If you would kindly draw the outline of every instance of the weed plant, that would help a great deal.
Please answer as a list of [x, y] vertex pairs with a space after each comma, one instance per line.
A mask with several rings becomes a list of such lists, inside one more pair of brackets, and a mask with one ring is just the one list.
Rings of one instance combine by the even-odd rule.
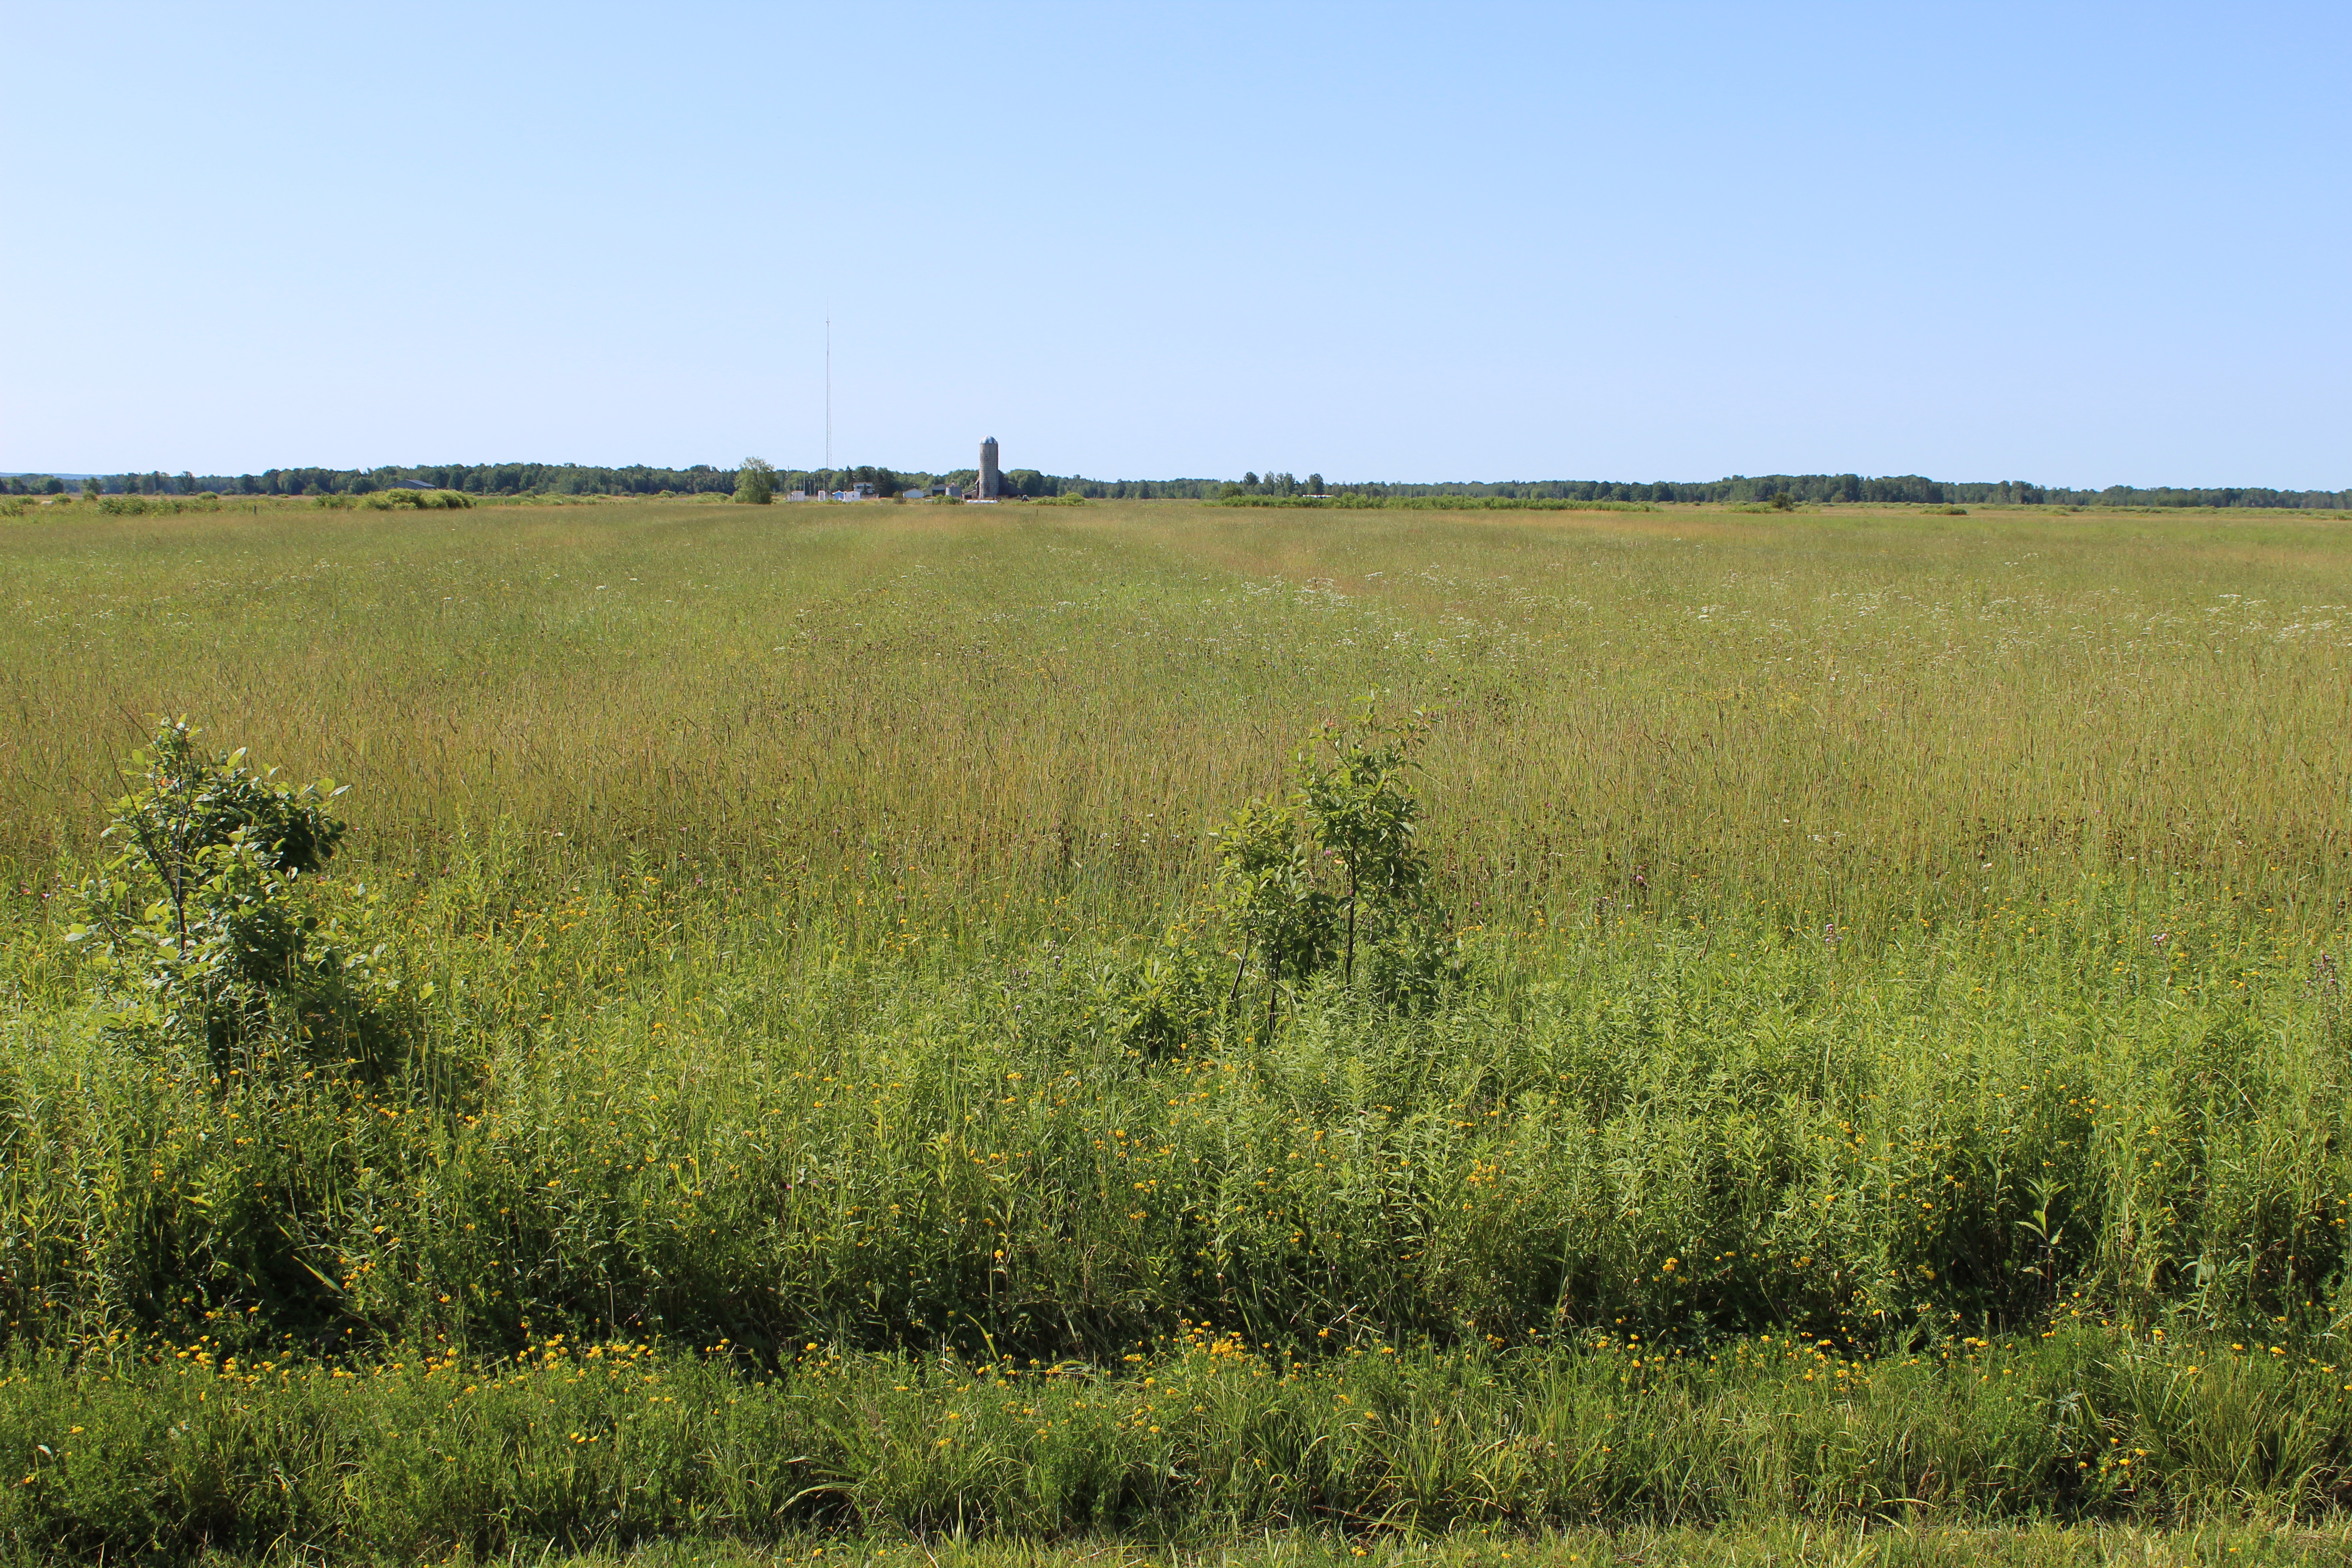
[[[2086, 1301], [2146, 1321], [2284, 1321], [2330, 1333], [2344, 1313], [2346, 1051], [2295, 986], [2292, 961], [2182, 921], [2161, 948], [2119, 936], [2092, 913], [2039, 909], [1885, 954], [1869, 985], [1834, 949], [1762, 929], [1591, 931], [1579, 940], [1584, 966], [1399, 1017], [1328, 975], [1292, 991], [1271, 1041], [1255, 996], [1226, 1010], [1223, 959], [1037, 942], [989, 965], [925, 961], [919, 931], [897, 960], [805, 959], [765, 912], [683, 925], [656, 887], [478, 917], [501, 879], [488, 859], [419, 895], [406, 946], [443, 955], [417, 1051], [396, 1079], [217, 1074], [200, 1058], [155, 1058], [110, 1030], [98, 1008], [15, 1020], [5, 1090], [16, 1131], [5, 1282], [10, 1327], [58, 1343], [153, 1323], [388, 1342], [425, 1331], [498, 1350], [537, 1330], [664, 1333], [772, 1347], [814, 1333], [842, 1343], [1099, 1357], [1184, 1316], [1307, 1349], [1330, 1336], [1518, 1344], [1601, 1326], [1695, 1338], [1788, 1323], [1894, 1345], [2038, 1325]], [[1152, 958], [1181, 1003], [1179, 1033], [1137, 1007]], [[646, 980], [612, 940], [624, 930], [668, 940]], [[2065, 924], [2042, 963], [2015, 962], [2024, 924]], [[1494, 942], [1489, 969], [1522, 962]]]

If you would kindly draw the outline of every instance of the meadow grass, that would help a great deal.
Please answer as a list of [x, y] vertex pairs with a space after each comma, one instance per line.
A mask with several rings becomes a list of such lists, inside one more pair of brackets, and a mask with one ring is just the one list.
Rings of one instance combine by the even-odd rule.
[[363, 1370], [225, 1353], [208, 1338], [169, 1351], [18, 1360], [0, 1385], [0, 1442], [27, 1456], [26, 1473], [0, 1493], [0, 1539], [51, 1542], [89, 1556], [318, 1542], [364, 1554], [454, 1551], [497, 1558], [521, 1545], [703, 1534], [768, 1540], [822, 1530], [1062, 1539], [1118, 1531], [1197, 1541], [1303, 1528], [1369, 1536], [1484, 1528], [1522, 1532], [1591, 1525], [1751, 1526], [1776, 1519], [1888, 1524], [2015, 1517], [2284, 1520], [2334, 1500], [2352, 1399], [2340, 1373], [2267, 1345], [2154, 1338], [2079, 1327], [2009, 1346], [1969, 1341], [1943, 1352], [1868, 1358], [1789, 1335], [1727, 1341], [1704, 1355], [1622, 1337], [1538, 1355], [1475, 1358], [1384, 1346], [1309, 1363], [1192, 1328], [1111, 1373], [1076, 1364], [847, 1354], [815, 1345], [781, 1363], [729, 1363], [723, 1345], [685, 1356], [642, 1342], [543, 1342], [495, 1371], [432, 1347]]
[[2343, 1562], [2352, 1547], [2340, 1531], [2221, 1523], [2166, 1531], [2126, 1525], [1993, 1529], [1867, 1524], [1826, 1527], [1813, 1522], [1765, 1521], [1749, 1526], [1561, 1531], [1529, 1535], [1477, 1531], [1352, 1540], [1297, 1532], [1273, 1532], [1205, 1546], [1114, 1538], [1042, 1547], [1015, 1538], [799, 1542], [772, 1550], [657, 1544], [583, 1557], [582, 1564], [631, 1564], [657, 1568], [688, 1564], [875, 1568], [1059, 1568], [1084, 1563], [1108, 1568], [1606, 1568], [1654, 1564], [1709, 1568], [1764, 1563], [1845, 1568], [2059, 1568], [2063, 1565], [2313, 1563]]
[[2314, 932], [2334, 929], [2346, 887], [2352, 531], [2336, 521], [1876, 516], [1749, 518], [1714, 513], [1330, 516], [1137, 502], [1055, 509], [707, 507], [680, 503], [393, 517], [294, 509], [266, 518], [24, 519], [0, 529], [9, 611], [0, 711], [10, 713], [0, 811], [23, 878], [87, 847], [119, 760], [152, 713], [184, 710], [290, 771], [345, 779], [367, 854], [429, 867], [459, 824], [503, 821], [577, 858], [717, 858], [740, 868], [885, 871], [959, 909], [1066, 898], [1088, 921], [1148, 915], [1199, 880], [1203, 826], [1275, 778], [1298, 738], [1371, 689], [1439, 716], [1430, 756], [1431, 841], [1463, 904], [1509, 920], [1633, 889], [1679, 907], [1766, 905], [1864, 927], [1895, 911], [1967, 910], [2014, 879], [2053, 893], [2084, 868], [2197, 876]]
[[[1504, 1529], [1556, 1560], [1579, 1528], [1731, 1531], [1612, 1551], [1811, 1550], [1809, 1521], [1906, 1521], [1883, 1561], [1942, 1561], [1941, 1524], [2002, 1519], [2312, 1520], [2344, 1500], [2352, 1033], [2342, 988], [2352, 763], [2352, 524], [2308, 518], [1297, 512], [1167, 504], [758, 509], [652, 503], [393, 515], [313, 510], [0, 521], [0, 808], [14, 898], [0, 944], [1, 1451], [27, 1457], [0, 1528], [19, 1551], [486, 1551], [713, 1532], [772, 1543], [810, 1529], [1003, 1531], [1021, 1540], [1336, 1530]], [[228, 1073], [110, 1027], [64, 911], [148, 717], [179, 712], [295, 775], [341, 778], [354, 830], [335, 893], [408, 971], [411, 1038], [397, 1070]], [[1231, 1007], [1207, 830], [1363, 697], [1428, 713], [1425, 840], [1471, 962], [1465, 983], [1409, 1017], [1329, 979]], [[2052, 1537], [2049, 1562], [2116, 1551], [2171, 1552], [2190, 1537]], [[997, 1423], [971, 1469], [939, 1442], [950, 1416]], [[688, 1405], [612, 1405], [623, 1359]], [[2324, 1536], [2227, 1535], [2248, 1551], [2328, 1550]], [[1181, 1028], [1139, 1029], [1141, 993], [1178, 998]], [[1121, 1417], [1200, 1388], [1156, 1435]], [[1039, 1400], [1106, 1402], [1027, 1429]]]

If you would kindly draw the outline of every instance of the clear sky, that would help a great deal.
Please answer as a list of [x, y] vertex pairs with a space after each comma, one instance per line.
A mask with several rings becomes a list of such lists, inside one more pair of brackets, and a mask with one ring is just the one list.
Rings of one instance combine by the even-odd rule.
[[1009, 465], [1117, 479], [1317, 470], [1334, 479], [1709, 479], [1734, 472], [1853, 471], [2066, 484], [2352, 486], [2352, 7], [2344, 5], [105, 5], [1, 0], [0, 174], [11, 220], [0, 253], [0, 470], [247, 469], [484, 460], [813, 465], [824, 456], [824, 318], [832, 315], [835, 461], [945, 469], [997, 435]]

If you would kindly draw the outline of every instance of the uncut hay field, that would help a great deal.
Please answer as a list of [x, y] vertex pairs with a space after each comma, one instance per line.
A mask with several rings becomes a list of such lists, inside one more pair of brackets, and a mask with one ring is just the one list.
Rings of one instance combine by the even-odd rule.
[[[1488, 1531], [1567, 1561], [1612, 1531], [2094, 1524], [2135, 1549], [2210, 1526], [2255, 1554], [2320, 1549], [2352, 1494], [2351, 1145], [2352, 522], [2284, 514], [1290, 512], [1171, 503], [747, 508], [665, 501], [397, 515], [310, 509], [0, 519], [0, 1312], [5, 1312], [0, 1541], [21, 1553], [481, 1553], [722, 1538], [766, 1552], [913, 1530], [1037, 1542], [1136, 1531], [1196, 1542], [1297, 1530], [1393, 1554], [1416, 1530]], [[223, 1081], [109, 1025], [99, 977], [67, 932], [129, 751], [168, 714], [293, 776], [349, 784], [336, 878], [412, 999], [394, 1070]], [[1329, 974], [1280, 992], [1233, 972], [1210, 832], [1362, 703], [1425, 717], [1422, 836], [1465, 968], [1433, 1004], [1397, 1013]], [[1138, 1021], [1204, 973], [1179, 1028]], [[2108, 1548], [2062, 1531], [2047, 1560]]]

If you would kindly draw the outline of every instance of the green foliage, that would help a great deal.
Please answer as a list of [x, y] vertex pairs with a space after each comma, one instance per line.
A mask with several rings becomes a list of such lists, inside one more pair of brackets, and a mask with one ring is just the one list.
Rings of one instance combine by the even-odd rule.
[[5, 1056], [0, 1296], [10, 1336], [68, 1344], [131, 1322], [194, 1322], [249, 1351], [340, 1322], [362, 1343], [409, 1339], [512, 1348], [524, 1328], [777, 1346], [815, 1335], [846, 1344], [1104, 1359], [1184, 1318], [1305, 1350], [1360, 1330], [1404, 1342], [1539, 1344], [1612, 1326], [1694, 1343], [1798, 1325], [1886, 1350], [2106, 1312], [2171, 1328], [2253, 1326], [2326, 1350], [2347, 1314], [2352, 1100], [2326, 997], [2302, 995], [2310, 964], [2241, 942], [2224, 909], [2165, 908], [2161, 946], [2116, 892], [1916, 937], [1871, 958], [1757, 921], [1582, 922], [1541, 942], [1488, 947], [1479, 976], [1421, 1012], [1386, 1012], [1325, 974], [1291, 990], [1286, 1026], [1271, 1039], [1226, 1003], [1227, 967], [1182, 927], [1141, 963], [1056, 939], [928, 961], [950, 931], [902, 929], [903, 958], [814, 961], [769, 917], [649, 867], [544, 905], [516, 897], [524, 858], [511, 843], [456, 860], [404, 916], [442, 984], [398, 1073], [351, 1079], [288, 1058], [218, 1073], [74, 1008], [41, 1009]]
[[1213, 1040], [1230, 1023], [1229, 1009], [1237, 985], [1228, 986], [1218, 956], [1181, 923], [1137, 960], [1119, 956], [1106, 963], [1097, 976], [1098, 1007], [1114, 1020], [1115, 1037], [1150, 1060], [1163, 1060]]
[[[2317, 1509], [2341, 1493], [2352, 1108], [2343, 982], [2347, 655], [2336, 594], [2352, 533], [2312, 519], [1947, 520], [1246, 514], [1156, 506], [797, 529], [668, 503], [415, 520], [363, 510], [131, 527], [78, 501], [4, 531], [16, 612], [0, 626], [13, 760], [0, 779], [0, 1445], [26, 1461], [4, 1522], [24, 1551], [85, 1556], [115, 1541], [404, 1542], [425, 1533], [767, 1529], [856, 1519], [1078, 1530], [1128, 1523], [1617, 1519]], [[238, 763], [198, 753], [184, 771], [226, 803], [182, 868], [191, 923], [242, 934], [186, 969], [168, 878], [118, 835], [101, 919], [62, 944], [96, 724], [128, 689], [239, 701], [254, 748], [364, 779], [354, 833], [306, 853]], [[557, 1332], [656, 1342], [652, 1386], [503, 1362]], [[373, 1049], [321, 1039], [355, 1016], [325, 957], [401, 952], [440, 984], [376, 993]], [[1427, 731], [1334, 731], [1288, 764], [1289, 742], [1368, 687], [1429, 710]], [[1206, 1376], [1165, 1345], [1208, 1323], [1264, 1363]], [[1223, 879], [1210, 812], [1265, 791]], [[1381, 967], [1416, 930], [1439, 945], [1418, 993]], [[224, 1050], [192, 979], [229, 988]], [[998, 1405], [957, 1402], [1015, 1354]], [[1062, 1367], [1041, 1403], [1025, 1359]]]
[[[327, 807], [342, 792], [329, 781], [295, 789], [247, 767], [242, 752], [210, 753], [184, 720], [160, 724], [148, 749], [133, 756], [144, 781], [118, 802], [106, 837], [117, 852], [78, 889], [84, 921], [64, 934], [82, 953], [104, 1089], [98, 1142], [77, 1150], [86, 1237], [71, 1263], [79, 1332], [203, 1321], [225, 1297], [278, 1334], [310, 1333], [352, 1314], [340, 1236], [370, 1174], [398, 1171], [415, 1151], [383, 1145], [383, 1126], [419, 1093], [406, 1057], [427, 986], [410, 995], [369, 889], [323, 875], [346, 830]], [[16, 1333], [67, 1304], [40, 1267], [0, 1267], [0, 1297]]]
[[327, 813], [327, 803], [345, 792], [328, 779], [297, 788], [275, 784], [275, 769], [257, 775], [246, 766], [243, 750], [212, 755], [197, 749], [194, 731], [184, 718], [159, 722], [148, 750], [133, 752], [130, 763], [144, 775], [144, 784], [114, 803], [112, 822], [101, 837], [114, 841], [127, 859], [136, 858], [179, 897], [184, 873], [206, 852], [242, 841], [250, 845], [256, 858], [278, 870], [297, 874], [320, 872], [346, 833], [346, 826]]
[[739, 504], [770, 505], [773, 500], [775, 483], [775, 469], [763, 459], [754, 457], [745, 458], [739, 470], [733, 499]]
[[362, 505], [376, 510], [454, 510], [468, 508], [473, 505], [472, 498], [455, 490], [444, 489], [421, 490], [408, 488], [394, 488], [369, 492], [359, 499]]
[[1265, 973], [1269, 988], [1268, 1016], [1271, 1020], [1277, 989], [1285, 979], [1301, 983], [1324, 967], [1337, 950], [1333, 896], [1322, 884], [1312, 841], [1305, 830], [1295, 801], [1259, 800], [1238, 808], [1217, 834], [1225, 913], [1241, 939], [1243, 963], [1255, 953]]
[[[1775, 1335], [1700, 1349], [1610, 1333], [1536, 1355], [1449, 1353], [1363, 1339], [1306, 1361], [1192, 1325], [1133, 1346], [1117, 1372], [1003, 1357], [864, 1355], [806, 1341], [765, 1365], [715, 1342], [702, 1357], [646, 1344], [540, 1336], [513, 1361], [486, 1361], [436, 1341], [350, 1366], [226, 1352], [217, 1338], [117, 1343], [83, 1358], [22, 1357], [0, 1385], [0, 1441], [23, 1468], [0, 1492], [0, 1539], [75, 1561], [194, 1560], [301, 1542], [305, 1561], [539, 1560], [556, 1543], [702, 1535], [760, 1542], [824, 1532], [807, 1557], [925, 1568], [993, 1536], [1021, 1542], [1000, 1568], [1044, 1563], [1034, 1543], [1087, 1531], [1133, 1531], [1227, 1546], [1245, 1531], [1343, 1530], [1327, 1561], [1439, 1567], [1446, 1549], [1429, 1531], [1475, 1532], [1457, 1568], [1528, 1555], [1518, 1532], [1569, 1529], [1802, 1523], [1851, 1564], [1895, 1521], [2018, 1528], [2053, 1518], [2202, 1523], [2200, 1563], [2246, 1561], [2215, 1539], [2278, 1540], [2211, 1523], [2245, 1514], [2333, 1524], [2352, 1472], [2352, 1398], [2333, 1366], [2207, 1335], [2159, 1339], [2084, 1325], [2006, 1342], [1959, 1341], [1924, 1353], [1876, 1357], [1835, 1339]], [[1990, 1542], [1962, 1535], [1945, 1564], [1978, 1563]], [[1633, 1560], [1587, 1549], [1556, 1563]]]
[[1303, 752], [1297, 762], [1301, 799], [1316, 842], [1346, 876], [1346, 889], [1340, 897], [1346, 925], [1342, 977], [1352, 984], [1360, 922], [1365, 945], [1377, 958], [1374, 992], [1385, 1000], [1428, 999], [1434, 978], [1426, 963], [1447, 934], [1450, 921], [1433, 896], [1428, 862], [1416, 836], [1422, 808], [1407, 786], [1416, 750], [1427, 735], [1427, 717], [1416, 712], [1408, 723], [1387, 729], [1376, 723], [1369, 698], [1354, 731], [1326, 725], [1323, 739], [1331, 759], [1320, 769]]
[[343, 791], [330, 780], [293, 788], [247, 768], [243, 751], [215, 754], [197, 748], [194, 730], [183, 719], [160, 723], [148, 748], [131, 758], [144, 782], [115, 803], [105, 837], [116, 852], [79, 890], [85, 920], [67, 938], [85, 944], [114, 1002], [113, 1026], [154, 1040], [200, 1042], [212, 1072], [253, 1071], [290, 1047], [303, 1057], [375, 1058], [384, 1045], [385, 1008], [396, 1002], [400, 985], [383, 943], [361, 947], [353, 906], [311, 897], [308, 881], [322, 873], [347, 830], [327, 807]]
[[[1391, 728], [1376, 722], [1369, 698], [1354, 727], [1326, 726], [1318, 746], [1302, 747], [1293, 760], [1294, 789], [1281, 799], [1256, 799], [1238, 810], [1217, 834], [1225, 915], [1240, 939], [1240, 966], [1255, 953], [1267, 979], [1269, 1030], [1282, 985], [1303, 984], [1338, 963], [1343, 984], [1353, 987], [1361, 947], [1371, 996], [1383, 1006], [1426, 1005], [1461, 974], [1450, 918], [1433, 896], [1427, 858], [1415, 837], [1421, 809], [1409, 786], [1415, 752], [1428, 731], [1423, 715]], [[1244, 971], [1237, 965], [1233, 987], [1237, 994]]]
[[1381, 495], [1349, 491], [1329, 494], [1262, 494], [1230, 487], [1209, 504], [1222, 507], [1256, 509], [1469, 512], [1494, 511], [1653, 511], [1657, 509], [1646, 501], [1549, 497], [1504, 497], [1472, 495]]

